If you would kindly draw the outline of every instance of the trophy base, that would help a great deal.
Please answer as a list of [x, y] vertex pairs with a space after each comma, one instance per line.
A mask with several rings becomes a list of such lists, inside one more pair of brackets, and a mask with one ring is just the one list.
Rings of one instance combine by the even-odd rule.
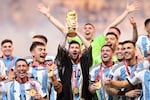
[[66, 34], [68, 35], [66, 36], [70, 37], [74, 37], [78, 34], [75, 32], [70, 32]]

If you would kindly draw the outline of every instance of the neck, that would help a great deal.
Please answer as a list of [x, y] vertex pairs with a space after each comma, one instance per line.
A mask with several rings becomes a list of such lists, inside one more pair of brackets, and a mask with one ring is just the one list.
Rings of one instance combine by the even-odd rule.
[[21, 78], [17, 77], [16, 80], [17, 81], [20, 83], [26, 83], [28, 81], [28, 77], [27, 76], [23, 78]]
[[102, 62], [102, 66], [106, 68], [109, 67], [111, 67], [113, 65], [113, 61], [111, 60], [108, 62]]
[[87, 39], [88, 43], [90, 43], [91, 44], [93, 40], [92, 38], [88, 40]]
[[133, 59], [127, 60], [126, 61], [129, 67], [130, 66], [135, 65], [137, 63], [136, 58], [135, 56]]
[[78, 59], [74, 60], [72, 60], [73, 65], [74, 64], [78, 64], [80, 61], [79, 57]]

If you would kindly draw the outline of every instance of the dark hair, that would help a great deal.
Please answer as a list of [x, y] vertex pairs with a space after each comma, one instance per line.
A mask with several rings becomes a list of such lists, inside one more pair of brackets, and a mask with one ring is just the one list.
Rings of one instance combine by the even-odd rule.
[[17, 64], [17, 62], [22, 61], [23, 61], [28, 65], [27, 61], [26, 60], [22, 58], [18, 58], [15, 63], [16, 66]]
[[127, 43], [129, 43], [133, 44], [134, 48], [135, 46], [135, 42], [134, 42], [130, 40], [127, 40], [123, 42], [123, 45]]
[[120, 36], [121, 34], [121, 32], [119, 28], [113, 26], [108, 29], [116, 29], [119, 33]]
[[69, 49], [71, 45], [72, 44], [78, 44], [80, 47], [80, 43], [76, 41], [72, 40], [74, 41], [69, 42]]
[[118, 45], [123, 45], [123, 42], [119, 42]]
[[106, 36], [110, 35], [114, 35], [118, 41], [118, 36], [113, 32], [108, 32], [106, 35]]
[[48, 40], [46, 37], [46, 36], [39, 34], [35, 35], [31, 38], [36, 38], [43, 39], [47, 44]]
[[87, 23], [83, 26], [90, 25], [95, 29], [95, 26], [94, 25], [90, 23]]
[[109, 47], [112, 51], [113, 53], [114, 51], [114, 50], [111, 46], [111, 45], [106, 44], [102, 46], [101, 51], [103, 47]]
[[10, 42], [9, 43], [13, 44], [12, 40], [8, 39], [4, 39], [1, 43], [1, 47], [3, 44]]
[[44, 43], [40, 42], [33, 42], [30, 47], [30, 52], [34, 50], [37, 46], [45, 46]]
[[145, 20], [144, 25], [147, 26], [150, 22], [150, 18], [149, 18]]

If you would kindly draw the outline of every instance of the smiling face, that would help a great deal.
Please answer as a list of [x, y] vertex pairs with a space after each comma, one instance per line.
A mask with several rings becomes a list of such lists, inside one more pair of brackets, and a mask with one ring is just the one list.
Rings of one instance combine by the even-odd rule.
[[123, 47], [124, 51], [123, 49], [124, 53], [124, 56], [126, 60], [130, 60], [134, 58], [135, 57], [135, 53], [136, 51], [135, 46], [131, 43], [125, 43], [124, 45], [123, 43]]
[[37, 46], [31, 53], [34, 59], [34, 61], [36, 61], [40, 63], [44, 63], [45, 62], [45, 58], [47, 53], [46, 54], [46, 50], [45, 46]]
[[12, 55], [13, 49], [14, 49], [12, 43], [8, 42], [6, 42], [1, 46], [1, 50], [2, 52], [4, 57], [8, 57]]
[[45, 62], [45, 58], [47, 54], [45, 45], [43, 43], [39, 42], [36, 42], [32, 43], [32, 44], [30, 48], [30, 51], [32, 55], [34, 63], [44, 63]]
[[123, 46], [123, 44], [118, 44], [117, 48], [116, 49], [116, 55], [118, 60], [120, 61], [124, 59]]
[[110, 34], [106, 35], [106, 43], [107, 45], [111, 45], [111, 47], [115, 50], [116, 45], [118, 44], [118, 40], [116, 36], [113, 34]]
[[70, 56], [73, 61], [77, 61], [79, 58], [81, 52], [80, 45], [76, 43], [71, 43], [73, 44], [70, 44], [68, 51]]
[[83, 35], [87, 40], [92, 40], [95, 33], [95, 29], [94, 26], [90, 25], [91, 24], [86, 24], [85, 26], [84, 24]]
[[15, 69], [16, 75], [17, 77], [22, 79], [26, 77], [27, 75], [27, 71], [29, 70], [29, 66], [28, 65], [25, 61], [21, 60], [19, 61], [17, 61], [16, 64]]
[[101, 57], [103, 62], [105, 63], [109, 62], [112, 58], [113, 53], [112, 49], [108, 46], [104, 46], [103, 48], [102, 46], [101, 53]]

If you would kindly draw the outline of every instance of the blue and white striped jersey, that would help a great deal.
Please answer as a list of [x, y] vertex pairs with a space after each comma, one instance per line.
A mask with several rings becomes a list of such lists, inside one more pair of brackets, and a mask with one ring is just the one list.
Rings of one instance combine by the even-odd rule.
[[101, 87], [98, 91], [98, 95], [97, 95], [99, 99], [100, 100], [104, 100], [104, 94], [106, 99], [107, 100], [111, 97], [107, 95], [109, 94], [105, 93], [107, 92], [102, 90], [105, 89], [103, 87], [104, 85], [102, 83], [102, 79], [106, 78], [107, 76], [108, 78], [110, 73], [111, 67], [110, 67], [103, 69], [105, 68], [100, 65], [102, 64], [98, 65], [97, 65], [92, 68], [90, 72], [90, 81], [92, 82], [96, 82], [97, 78], [100, 73], [100, 71], [102, 71], [101, 76], [102, 77], [98, 79], [101, 85]]
[[148, 69], [143, 69], [135, 72], [135, 76], [131, 79], [132, 78], [128, 78], [129, 82], [134, 85], [139, 84], [137, 83], [142, 83], [143, 92], [144, 100], [149, 100], [150, 98], [150, 70]]
[[145, 56], [143, 57], [147, 57], [148, 50], [150, 49], [150, 43], [149, 39], [147, 35], [141, 35], [140, 37], [139, 35], [137, 42], [136, 43], [136, 47], [140, 49], [140, 51], [142, 54], [143, 55]]
[[46, 96], [46, 92], [45, 94], [42, 90], [41, 84], [40, 86], [39, 82], [35, 81], [32, 81], [32, 85], [29, 81], [23, 84], [21, 84], [15, 80], [13, 81], [9, 81], [7, 80], [5, 81], [0, 82], [0, 92], [8, 94], [7, 95], [7, 100], [34, 100], [34, 97], [30, 96], [29, 90], [30, 91], [32, 88], [33, 90], [33, 82], [34, 84], [34, 89], [36, 89], [41, 96], [44, 97]]

